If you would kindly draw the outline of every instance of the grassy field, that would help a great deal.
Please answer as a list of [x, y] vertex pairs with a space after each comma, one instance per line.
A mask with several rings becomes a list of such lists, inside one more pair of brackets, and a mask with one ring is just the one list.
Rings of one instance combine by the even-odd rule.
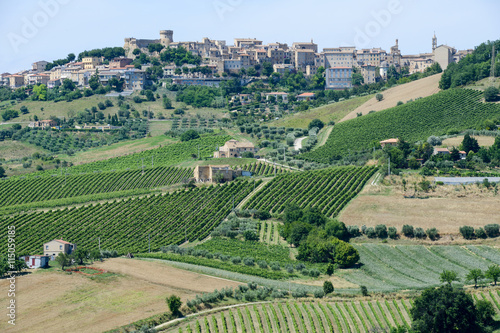
[[[264, 302], [224, 308], [205, 314], [193, 315], [180, 322], [167, 328], [160, 332], [226, 332], [230, 333], [237, 332], [299, 332], [303, 333], [314, 332], [377, 332], [382, 331], [386, 332], [392, 327], [400, 326], [410, 328], [411, 324], [410, 310], [412, 306], [410, 299], [387, 299], [348, 300], [294, 300], [278, 302]], [[485, 299], [493, 304], [496, 314], [500, 313], [497, 305], [500, 299], [497, 289], [474, 294], [474, 299], [478, 300]]]
[[[459, 136], [455, 137], [446, 139], [442, 142], [442, 146], [445, 147], [459, 147], [463, 140], [464, 136]], [[479, 141], [478, 142], [480, 146], [485, 146], [487, 147], [492, 146], [495, 140], [495, 137], [487, 136], [474, 136], [472, 137]]]
[[485, 246], [479, 246], [469, 245], [464, 247], [456, 246], [446, 246], [398, 245], [394, 246], [366, 243], [368, 244], [354, 244], [360, 255], [361, 269], [341, 270], [341, 277], [355, 284], [364, 285], [371, 291], [383, 292], [410, 289], [421, 289], [440, 284], [439, 276], [443, 270], [457, 271], [461, 284], [465, 284], [465, 276], [470, 270], [479, 268], [484, 271], [492, 264], [500, 265], [500, 251], [496, 248]]
[[374, 95], [372, 95], [355, 98], [323, 106], [294, 114], [278, 120], [269, 123], [269, 126], [301, 128], [307, 128], [310, 121], [314, 119], [321, 119], [326, 125], [329, 121], [333, 121], [337, 122], [358, 107], [362, 105], [369, 100]]
[[23, 142], [17, 141], [7, 140], [5, 141], [0, 141], [0, 158], [7, 160], [16, 159], [20, 159], [24, 157], [28, 157], [32, 155], [32, 154], [36, 152], [44, 154], [48, 152], [44, 149], [35, 145]]
[[166, 131], [170, 130], [172, 125], [172, 121], [168, 120], [165, 120], [161, 121], [153, 121], [149, 122], [149, 132], [153, 137], [158, 136], [162, 136]]
[[[17, 316], [16, 326], [12, 326], [4, 320], [0, 322], [0, 331], [29, 333], [46, 332], [102, 332], [147, 317], [169, 311], [164, 299], [171, 294], [179, 296], [184, 303], [198, 294], [226, 287], [236, 287], [240, 283], [190, 272], [162, 264], [121, 258], [116, 258], [90, 265], [119, 275], [116, 277], [103, 280], [90, 278], [77, 274], [67, 274], [53, 269], [33, 271], [34, 273], [21, 276], [16, 279], [16, 294]], [[0, 288], [7, 290], [9, 282], [5, 279], [0, 279]], [[8, 300], [7, 293], [1, 293], [0, 304], [7, 304]]]
[[500, 88], [500, 78], [492, 78], [486, 78], [471, 84], [466, 87], [469, 88], [478, 90], [483, 91], [488, 87], [493, 86]]
[[[414, 194], [413, 186], [408, 186], [405, 192], [401, 184], [402, 178], [397, 176], [392, 176], [384, 181], [390, 184], [374, 186], [368, 184], [356, 198], [352, 200], [337, 217], [347, 225], [374, 227], [379, 224], [396, 227], [399, 233], [403, 225], [407, 224], [426, 229], [436, 227], [443, 236], [443, 240], [448, 242], [459, 237], [459, 230], [460, 226], [468, 225], [478, 228], [490, 223], [498, 223], [492, 217], [493, 212], [499, 213], [498, 200], [493, 191], [473, 184], [462, 186], [439, 186], [428, 193], [421, 192], [417, 198], [405, 198], [404, 195], [410, 196]], [[407, 183], [411, 184], [422, 181], [423, 177], [405, 176]], [[427, 179], [432, 181], [432, 177]]]

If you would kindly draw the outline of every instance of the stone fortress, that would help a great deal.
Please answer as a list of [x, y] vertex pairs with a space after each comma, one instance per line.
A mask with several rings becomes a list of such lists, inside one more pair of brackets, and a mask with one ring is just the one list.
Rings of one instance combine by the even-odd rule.
[[134, 57], [132, 53], [134, 49], [146, 49], [149, 44], [161, 44], [168, 48], [173, 41], [173, 30], [160, 30], [160, 39], [151, 40], [147, 39], [125, 38], [124, 48], [126, 52], [126, 57], [132, 58]]

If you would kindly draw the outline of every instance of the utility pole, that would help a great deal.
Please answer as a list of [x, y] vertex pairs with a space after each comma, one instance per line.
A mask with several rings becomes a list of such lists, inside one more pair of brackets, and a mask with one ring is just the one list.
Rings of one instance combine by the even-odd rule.
[[144, 160], [145, 159], [141, 158], [142, 164], [142, 175], [144, 175]]

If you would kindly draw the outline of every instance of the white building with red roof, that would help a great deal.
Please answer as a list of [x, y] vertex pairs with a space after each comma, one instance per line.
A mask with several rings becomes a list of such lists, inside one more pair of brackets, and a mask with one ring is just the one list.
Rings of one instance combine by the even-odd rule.
[[44, 255], [46, 256], [50, 256], [52, 261], [53, 260], [61, 253], [69, 254], [73, 253], [76, 249], [76, 245], [61, 239], [56, 239], [44, 244], [43, 243]]

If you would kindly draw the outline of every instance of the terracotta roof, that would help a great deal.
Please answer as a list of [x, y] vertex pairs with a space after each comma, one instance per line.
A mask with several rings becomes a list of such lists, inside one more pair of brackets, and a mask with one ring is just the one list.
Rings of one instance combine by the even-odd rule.
[[304, 93], [297, 96], [298, 97], [308, 97], [315, 96], [315, 93]]
[[352, 69], [352, 67], [332, 67], [329, 69]]
[[459, 151], [460, 154], [468, 154], [464, 151]]
[[273, 92], [269, 93], [266, 93], [266, 95], [287, 95], [287, 93], [283, 92]]
[[435, 152], [448, 152], [449, 154], [450, 150], [449, 152], [448, 148], [435, 148]]
[[65, 244], [70, 244], [71, 246], [71, 243], [65, 241], [60, 239], [55, 239], [57, 240], [52, 240], [58, 242]]
[[398, 143], [399, 141], [399, 139], [395, 138], [390, 138], [392, 139], [383, 140], [385, 141], [380, 141], [381, 145], [383, 143]]

